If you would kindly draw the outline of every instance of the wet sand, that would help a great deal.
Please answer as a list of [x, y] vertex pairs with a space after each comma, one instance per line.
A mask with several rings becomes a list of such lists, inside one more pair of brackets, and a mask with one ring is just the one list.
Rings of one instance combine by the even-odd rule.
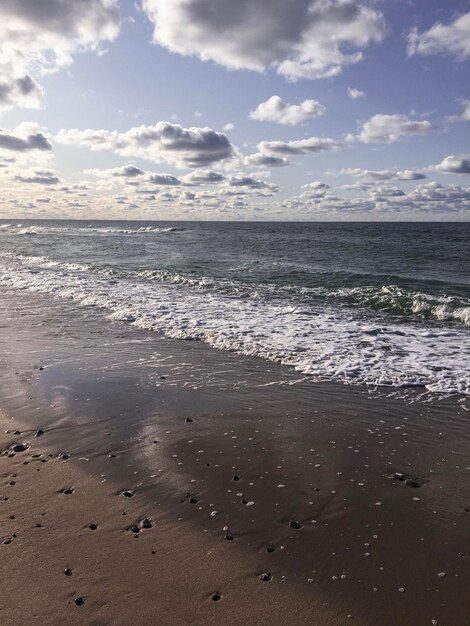
[[257, 624], [470, 625], [470, 447], [468, 403], [461, 398], [439, 398], [414, 389], [404, 392], [305, 381], [290, 369], [208, 348], [200, 343], [171, 340], [107, 319], [94, 309], [77, 310], [68, 302], [53, 302], [38, 296], [2, 292], [0, 307], [0, 473], [0, 624], [16, 624]]

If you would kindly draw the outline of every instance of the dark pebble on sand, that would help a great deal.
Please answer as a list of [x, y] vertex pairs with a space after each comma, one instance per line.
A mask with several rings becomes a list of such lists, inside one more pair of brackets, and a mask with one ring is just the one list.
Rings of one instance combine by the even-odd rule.
[[44, 366], [40, 366], [38, 369], [40, 370], [38, 371], [43, 371], [44, 370]]
[[95, 523], [90, 523], [88, 526], [88, 528], [92, 530], [96, 530], [98, 527], [99, 526]]
[[11, 544], [11, 540], [12, 539], [8, 538], [2, 541], [4, 542], [1, 542], [5, 545]]
[[264, 582], [269, 582], [272, 580], [272, 576], [271, 573], [267, 572], [264, 572], [260, 575], [260, 579]]
[[271, 553], [275, 551], [275, 547], [271, 546], [267, 546], [266, 551], [269, 553]]
[[221, 599], [221, 595], [218, 593], [213, 593], [211, 597], [212, 600], [215, 601], [219, 601]]
[[12, 450], [16, 453], [23, 452], [27, 450], [29, 446], [26, 444], [20, 443], [13, 445]]
[[17, 430], [12, 434], [16, 435], [20, 435], [22, 433], [18, 430]]
[[420, 484], [416, 481], [412, 479], [408, 479], [405, 481], [405, 485], [414, 488], [419, 488], [420, 486]]
[[198, 503], [198, 499], [194, 497], [190, 497], [189, 500], [190, 503], [194, 504]]
[[290, 527], [296, 529], [300, 529], [302, 527], [301, 523], [295, 520], [294, 520], [290, 522]]
[[70, 457], [70, 455], [66, 453], [64, 453], [60, 455], [63, 460], [68, 460]]
[[144, 518], [141, 523], [141, 527], [145, 529], [149, 529], [152, 528], [152, 523], [150, 519], [148, 518]]
[[135, 533], [133, 534], [138, 534], [140, 531], [139, 527], [135, 525], [130, 528], [131, 532]]
[[395, 472], [392, 477], [393, 477], [393, 479], [401, 481], [405, 481], [405, 477], [403, 473], [399, 472]]
[[186, 423], [192, 423], [193, 421], [193, 419], [189, 417], [186, 417], [185, 420]]
[[84, 604], [84, 600], [83, 597], [79, 596], [74, 599], [75, 604], [78, 606], [82, 606]]
[[233, 478], [234, 481], [239, 481], [240, 479], [241, 478], [237, 475], [234, 475]]
[[70, 568], [66, 568], [64, 571], [64, 575], [69, 576], [73, 575], [72, 574], [72, 570]]
[[38, 437], [42, 436], [44, 434], [44, 430], [40, 429], [39, 428], [36, 432], [35, 436]]
[[72, 488], [68, 488], [64, 489], [62, 493], [66, 495], [70, 495], [74, 493], [74, 489]]
[[225, 539], [230, 541], [233, 540], [233, 536], [230, 534], [226, 534], [225, 537]]
[[133, 497], [134, 493], [134, 492], [130, 490], [126, 490], [121, 493], [122, 496], [128, 498]]

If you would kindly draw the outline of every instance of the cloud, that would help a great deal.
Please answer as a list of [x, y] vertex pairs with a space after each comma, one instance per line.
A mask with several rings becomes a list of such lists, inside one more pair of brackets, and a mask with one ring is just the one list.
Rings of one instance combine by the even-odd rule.
[[258, 152], [243, 158], [243, 165], [250, 167], [260, 167], [264, 168], [269, 167], [279, 167], [291, 165], [288, 159], [284, 157], [280, 157], [272, 156]]
[[24, 152], [37, 151], [51, 151], [52, 147], [41, 128], [37, 124], [28, 122], [23, 122], [13, 130], [0, 129], [0, 151]]
[[403, 136], [420, 135], [426, 135], [435, 131], [434, 125], [430, 122], [426, 120], [411, 120], [404, 115], [394, 114], [390, 115], [384, 114], [376, 114], [362, 124], [358, 135], [349, 134], [346, 138], [347, 141], [359, 141], [363, 143], [392, 143], [398, 140]]
[[27, 172], [23, 174], [19, 174], [14, 177], [15, 181], [23, 183], [30, 183], [48, 185], [52, 185], [56, 184], [60, 182], [59, 178], [53, 170], [47, 169], [36, 169], [31, 172]]
[[360, 180], [371, 182], [396, 181], [413, 181], [426, 179], [426, 175], [424, 173], [412, 170], [394, 170], [390, 169], [384, 170], [370, 170], [358, 168], [345, 168], [340, 170], [340, 174], [348, 175]]
[[313, 99], [305, 100], [297, 105], [287, 103], [275, 94], [266, 101], [259, 104], [257, 108], [250, 113], [250, 118], [259, 121], [272, 122], [284, 125], [294, 126], [303, 123], [312, 118], [320, 116], [325, 114], [326, 108], [321, 104]]
[[355, 88], [348, 88], [348, 96], [352, 99], [357, 99], [365, 97], [365, 92]]
[[175, 52], [185, 55], [195, 55], [205, 61], [211, 60], [231, 69], [245, 69], [261, 71], [271, 68], [290, 79], [306, 78], [313, 79], [337, 76], [345, 65], [359, 62], [362, 58], [362, 49], [372, 42], [379, 42], [383, 38], [385, 27], [383, 16], [370, 7], [348, 0], [237, 0], [143, 0], [143, 9], [154, 25], [153, 41]]
[[303, 155], [331, 150], [339, 145], [333, 139], [327, 138], [309, 137], [311, 138], [300, 140], [295, 140], [286, 142], [280, 141], [262, 141], [256, 146], [260, 152], [267, 155], [277, 156]]
[[92, 130], [62, 129], [56, 137], [56, 141], [67, 144], [73, 144], [86, 147], [94, 151], [109, 150], [126, 157], [142, 158], [157, 163], [169, 163], [178, 167], [198, 168], [233, 158], [234, 154], [234, 149], [227, 136], [208, 127], [202, 128], [195, 127], [185, 128], [179, 125], [166, 122], [159, 122], [155, 125], [136, 127], [124, 132], [101, 130]]
[[117, 0], [84, 0], [67, 2], [63, 0], [2, 0], [0, 7], [0, 109], [7, 109], [17, 106], [36, 108], [41, 107], [43, 91], [33, 76], [55, 71], [70, 64], [74, 53], [92, 49], [97, 50], [101, 41], [109, 41], [115, 38], [119, 32], [120, 22]]
[[279, 189], [276, 185], [248, 176], [231, 176], [227, 181], [229, 186], [234, 187], [247, 187], [251, 189], [264, 189], [272, 191], [276, 191]]
[[458, 174], [470, 174], [470, 159], [451, 155], [444, 158], [441, 163], [438, 164], [432, 168], [436, 171], [443, 173]]
[[224, 174], [211, 170], [195, 170], [188, 174], [182, 177], [182, 181], [186, 184], [193, 185], [198, 185], [213, 184], [221, 182], [226, 178]]
[[176, 186], [181, 184], [180, 180], [174, 176], [169, 174], [155, 173], [148, 175], [147, 180], [150, 183], [156, 185], [161, 185]]
[[408, 36], [408, 52], [409, 56], [417, 54], [426, 55], [441, 54], [454, 55], [457, 59], [462, 60], [470, 58], [470, 11], [457, 17], [448, 25], [444, 25], [440, 23], [435, 24], [428, 30], [420, 34], [416, 28], [411, 31]]
[[450, 116], [446, 119], [451, 122], [470, 121], [470, 100], [463, 100], [462, 102], [463, 108], [463, 112], [459, 115]]
[[145, 172], [139, 168], [131, 164], [129, 164], [124, 166], [115, 168], [102, 169], [89, 169], [84, 171], [84, 173], [95, 176], [99, 178], [110, 178], [114, 177], [123, 178], [133, 178], [145, 175]]

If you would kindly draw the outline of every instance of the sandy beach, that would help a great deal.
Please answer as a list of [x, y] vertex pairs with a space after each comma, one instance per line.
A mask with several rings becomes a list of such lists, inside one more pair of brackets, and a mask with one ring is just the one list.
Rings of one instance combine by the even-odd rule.
[[120, 323], [104, 324], [99, 312], [91, 308], [77, 311], [66, 302], [51, 302], [34, 294], [2, 294], [1, 363], [1, 568], [0, 617], [1, 624], [234, 624], [264, 624], [457, 625], [470, 623], [469, 581], [470, 532], [468, 406], [460, 397], [441, 398], [413, 390], [407, 392], [304, 381], [291, 369], [215, 350], [197, 342], [174, 341]]

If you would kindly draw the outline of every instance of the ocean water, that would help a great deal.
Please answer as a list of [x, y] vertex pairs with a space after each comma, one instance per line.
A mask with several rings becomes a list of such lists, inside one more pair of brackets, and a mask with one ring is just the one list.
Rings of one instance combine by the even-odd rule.
[[24, 223], [0, 221], [0, 286], [49, 294], [54, 298], [72, 299], [77, 305], [99, 307], [105, 317], [147, 328], [174, 338], [200, 340], [222, 350], [229, 350], [287, 364], [312, 379], [396, 387], [421, 386], [432, 392], [470, 394], [470, 224], [407, 223], [216, 223], [29, 221]]

